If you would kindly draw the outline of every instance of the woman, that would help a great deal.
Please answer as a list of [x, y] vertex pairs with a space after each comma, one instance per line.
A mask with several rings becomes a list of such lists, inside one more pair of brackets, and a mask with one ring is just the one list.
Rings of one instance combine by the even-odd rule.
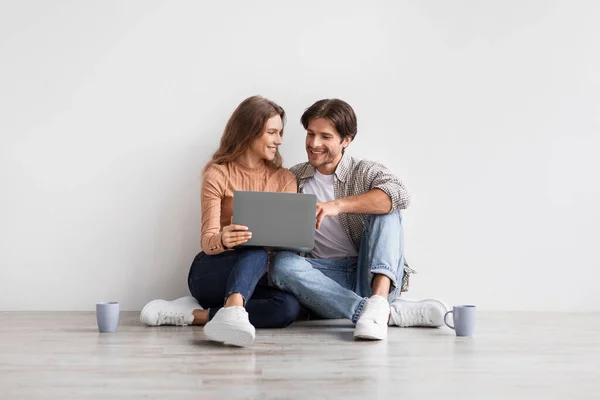
[[174, 301], [154, 300], [147, 304], [141, 312], [141, 321], [148, 325], [205, 325], [205, 334], [211, 340], [241, 346], [253, 343], [256, 328], [272, 328], [285, 327], [294, 321], [299, 311], [299, 304], [294, 296], [268, 285], [266, 275], [269, 257], [267, 251], [261, 248], [235, 248], [251, 239], [251, 233], [246, 226], [232, 225], [233, 191], [238, 190], [290, 192], [297, 193], [295, 176], [282, 166], [282, 160], [278, 150], [282, 140], [285, 112], [280, 106], [262, 97], [254, 96], [243, 101], [232, 114], [226, 126], [218, 149], [204, 170], [201, 194], [202, 218], [201, 251], [194, 259], [188, 277], [188, 286], [193, 297], [184, 297]]

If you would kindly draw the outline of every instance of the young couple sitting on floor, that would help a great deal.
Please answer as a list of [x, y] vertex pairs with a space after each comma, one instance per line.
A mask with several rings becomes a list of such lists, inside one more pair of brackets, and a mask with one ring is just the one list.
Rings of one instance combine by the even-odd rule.
[[[344, 152], [357, 134], [357, 117], [350, 105], [340, 99], [324, 99], [313, 104], [302, 115], [301, 122], [306, 132], [306, 150], [309, 161], [284, 169], [278, 148], [282, 143], [286, 113], [280, 106], [265, 98], [254, 96], [243, 101], [234, 111], [227, 123], [218, 149], [204, 169], [201, 191], [201, 252], [197, 254], [190, 268], [187, 282], [191, 295], [173, 301], [153, 300], [142, 309], [140, 320], [147, 325], [204, 325], [205, 336], [210, 340], [238, 346], [250, 345], [255, 339], [255, 328], [282, 328], [301, 318], [349, 318], [355, 325], [354, 338], [380, 341], [387, 337], [388, 325], [404, 327], [440, 327], [448, 307], [438, 300], [407, 301], [398, 296], [408, 288], [408, 275], [411, 271], [404, 259], [404, 241], [401, 211], [409, 206], [410, 196], [402, 182], [381, 164], [352, 157]], [[287, 251], [277, 251], [273, 257], [263, 248], [236, 248], [252, 237], [248, 227], [232, 224], [233, 193], [237, 190], [301, 193], [311, 193], [317, 196], [315, 247], [310, 255], [302, 255]]]

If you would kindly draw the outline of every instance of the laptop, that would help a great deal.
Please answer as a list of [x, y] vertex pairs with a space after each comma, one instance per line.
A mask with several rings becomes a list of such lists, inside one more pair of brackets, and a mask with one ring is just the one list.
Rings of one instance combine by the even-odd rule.
[[247, 242], [237, 247], [263, 247], [296, 251], [304, 253], [310, 253], [314, 246], [316, 218], [316, 196], [311, 194], [269, 192], [243, 191], [235, 191], [233, 202], [233, 224], [246, 225], [252, 234], [252, 238]]

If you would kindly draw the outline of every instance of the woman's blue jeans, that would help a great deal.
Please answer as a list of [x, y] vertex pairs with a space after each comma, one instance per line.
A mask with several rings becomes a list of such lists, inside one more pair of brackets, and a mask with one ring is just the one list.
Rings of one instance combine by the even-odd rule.
[[300, 306], [294, 295], [268, 285], [266, 274], [268, 262], [268, 252], [261, 248], [248, 248], [228, 251], [215, 255], [211, 255], [201, 252], [196, 256], [190, 268], [188, 279], [188, 286], [191, 293], [204, 309], [209, 309], [210, 320], [223, 305], [226, 299], [231, 293], [239, 293], [244, 299], [250, 322], [257, 328], [280, 328], [291, 324], [296, 318], [299, 312]]

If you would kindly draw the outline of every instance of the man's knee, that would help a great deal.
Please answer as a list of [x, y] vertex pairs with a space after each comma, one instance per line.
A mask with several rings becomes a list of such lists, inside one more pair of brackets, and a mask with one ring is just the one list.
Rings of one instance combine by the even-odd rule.
[[367, 223], [372, 225], [376, 223], [391, 224], [402, 224], [402, 214], [400, 210], [396, 210], [391, 212], [387, 214], [372, 214], [368, 215], [367, 219]]
[[286, 283], [295, 279], [297, 275], [295, 266], [300, 262], [304, 261], [303, 257], [291, 252], [285, 251], [280, 251], [275, 256], [269, 268], [269, 273], [273, 282], [277, 287], [284, 288]]

